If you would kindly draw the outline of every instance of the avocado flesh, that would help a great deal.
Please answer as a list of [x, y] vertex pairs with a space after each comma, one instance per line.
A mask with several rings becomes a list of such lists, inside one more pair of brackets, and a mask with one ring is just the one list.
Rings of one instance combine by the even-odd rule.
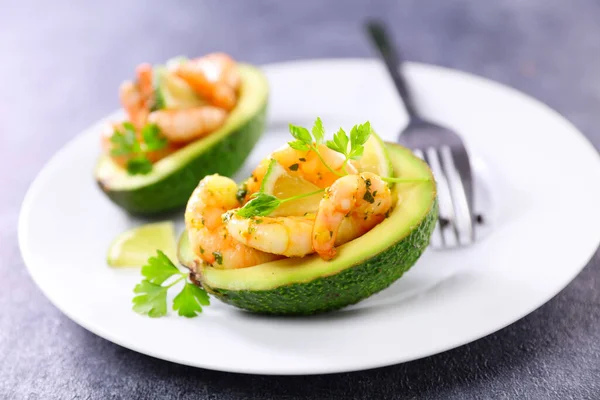
[[155, 163], [151, 172], [146, 175], [129, 175], [127, 171], [116, 165], [106, 153], [100, 157], [95, 172], [96, 180], [100, 187], [113, 202], [134, 214], [156, 214], [185, 206], [190, 195], [200, 179], [207, 175], [217, 173], [226, 176], [231, 176], [239, 169], [264, 131], [268, 98], [268, 84], [265, 76], [255, 67], [245, 64], [239, 64], [241, 79], [240, 96], [237, 104], [222, 127], [208, 136], [192, 143]]
[[394, 188], [400, 200], [388, 218], [364, 235], [339, 247], [336, 257], [330, 261], [325, 261], [316, 255], [299, 258], [289, 258], [242, 269], [219, 269], [198, 263], [188, 246], [187, 234], [182, 235], [179, 247], [180, 262], [196, 271], [196, 276], [207, 290], [222, 301], [253, 312], [269, 314], [311, 314], [338, 309], [357, 302], [389, 286], [414, 264], [428, 245], [437, 217], [436, 187], [431, 172], [425, 163], [416, 157], [407, 149], [395, 144], [386, 144], [396, 176], [411, 178], [430, 178], [429, 182], [410, 184], [396, 184]]

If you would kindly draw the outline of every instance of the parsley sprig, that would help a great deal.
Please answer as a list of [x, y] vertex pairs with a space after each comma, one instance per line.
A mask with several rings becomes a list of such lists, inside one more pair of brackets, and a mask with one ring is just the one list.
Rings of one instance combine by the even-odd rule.
[[149, 258], [147, 264], [142, 267], [141, 273], [145, 278], [134, 289], [135, 296], [132, 301], [134, 312], [154, 318], [167, 316], [167, 294], [169, 289], [184, 280], [184, 285], [179, 294], [174, 297], [172, 308], [181, 316], [192, 318], [202, 312], [202, 306], [207, 306], [211, 303], [205, 290], [187, 280], [188, 273], [180, 271], [162, 251], [157, 250], [157, 255]]
[[253, 194], [250, 201], [236, 211], [237, 215], [243, 218], [249, 218], [257, 216], [267, 216], [269, 215], [282, 204], [291, 201], [307, 197], [324, 192], [324, 188], [319, 190], [283, 199], [277, 197], [260, 191]]
[[113, 145], [111, 152], [111, 156], [124, 156], [128, 157], [126, 165], [127, 171], [130, 175], [143, 174], [148, 174], [152, 169], [152, 164], [147, 155], [150, 152], [163, 149], [167, 144], [167, 140], [161, 135], [160, 130], [156, 124], [148, 124], [144, 126], [141, 132], [142, 142], [138, 138], [135, 127], [129, 122], [122, 123], [122, 129], [116, 129], [111, 137], [111, 141]]
[[347, 174], [346, 165], [350, 160], [357, 160], [362, 157], [364, 150], [364, 145], [370, 137], [371, 131], [370, 121], [368, 121], [363, 124], [355, 125], [351, 130], [349, 138], [347, 134], [341, 127], [334, 136], [333, 140], [330, 140], [326, 142], [327, 147], [345, 156], [345, 160], [343, 164], [344, 170]]
[[[345, 165], [351, 160], [358, 160], [362, 155], [364, 151], [364, 145], [367, 141], [371, 133], [371, 127], [369, 121], [359, 125], [355, 125], [350, 132], [350, 137], [341, 127], [331, 140], [325, 141], [325, 131], [321, 120], [318, 116], [310, 133], [306, 128], [290, 124], [289, 127], [290, 133], [296, 140], [288, 142], [289, 146], [296, 150], [307, 151], [314, 151], [327, 169], [339, 176], [343, 176], [348, 173]], [[324, 143], [330, 149], [344, 155], [345, 159], [342, 168], [345, 174], [335, 170], [325, 162], [320, 151], [318, 146]]]
[[290, 133], [296, 140], [288, 142], [288, 145], [295, 150], [306, 151], [314, 151], [325, 166], [328, 169], [333, 173], [338, 175], [343, 176], [340, 172], [336, 171], [327, 164], [322, 156], [318, 146], [324, 142], [325, 131], [320, 117], [317, 118], [310, 133], [305, 127], [289, 124], [289, 129]]

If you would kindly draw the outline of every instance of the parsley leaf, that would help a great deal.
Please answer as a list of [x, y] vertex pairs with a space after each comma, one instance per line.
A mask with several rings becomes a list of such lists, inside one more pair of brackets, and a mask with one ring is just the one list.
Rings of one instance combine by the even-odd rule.
[[350, 150], [349, 158], [353, 159], [357, 159], [361, 157], [363, 153], [364, 149], [364, 145], [369, 138], [371, 133], [371, 129], [370, 122], [368, 121], [363, 124], [354, 126], [351, 131], [350, 136], [351, 152]]
[[[209, 305], [210, 303], [208, 295], [204, 289], [199, 287], [187, 280], [189, 273], [180, 271], [168, 257], [161, 251], [157, 249], [157, 255], [149, 258], [146, 265], [143, 266], [141, 272], [145, 279], [135, 286], [134, 291], [136, 295], [132, 300], [133, 305], [132, 307], [133, 311], [153, 318], [167, 316], [167, 294], [169, 289], [183, 280], [186, 280], [182, 289], [173, 300], [173, 310], [178, 311], [179, 315], [191, 318], [195, 316], [202, 311], [202, 305]], [[171, 283], [165, 284], [168, 279]]]
[[161, 251], [157, 249], [157, 255], [148, 259], [147, 264], [142, 267], [141, 272], [144, 277], [150, 282], [154, 284], [160, 285], [172, 276], [182, 274], [179, 270], [167, 256]]
[[248, 202], [241, 208], [236, 211], [238, 215], [243, 218], [249, 218], [255, 216], [267, 216], [277, 208], [278, 208], [282, 201], [276, 197], [272, 195], [262, 192], [258, 192], [254, 194], [252, 199]]
[[323, 143], [323, 139], [325, 135], [325, 131], [321, 120], [319, 116], [317, 118], [312, 129], [312, 135], [314, 138], [317, 145]]
[[294, 141], [288, 142], [288, 145], [292, 148], [296, 150], [303, 151], [307, 151], [311, 149], [310, 145], [305, 144], [299, 140]]
[[156, 124], [147, 124], [142, 130], [142, 137], [145, 145], [146, 151], [155, 151], [160, 150], [167, 146], [167, 139], [161, 135], [160, 130]]
[[254, 194], [252, 199], [241, 208], [237, 209], [236, 213], [243, 218], [248, 218], [260, 216], [267, 216], [270, 214], [282, 204], [286, 202], [291, 201], [321, 193], [325, 191], [325, 189], [319, 189], [319, 190], [312, 192], [290, 197], [284, 199], [280, 199], [275, 196], [262, 192], [258, 192]]
[[[354, 126], [350, 131], [350, 138], [342, 128], [335, 134], [333, 140], [329, 140], [326, 144], [328, 148], [344, 155], [346, 159], [344, 165], [350, 160], [358, 160], [363, 155], [364, 149], [364, 145], [369, 139], [371, 132], [370, 122], [368, 121], [363, 124]], [[350, 149], [348, 149], [348, 144], [350, 144]]]
[[327, 147], [346, 156], [347, 154], [347, 150], [349, 139], [345, 131], [341, 127], [334, 136], [333, 140], [330, 140], [326, 142]]
[[291, 124], [289, 124], [289, 130], [292, 136], [300, 142], [307, 145], [312, 145], [312, 139], [311, 135], [307, 129], [303, 127], [298, 126]]
[[139, 294], [133, 298], [133, 310], [140, 314], [147, 315], [153, 318], [165, 316], [167, 313], [166, 299], [168, 288], [152, 283], [145, 279], [134, 288], [134, 293]]
[[180, 293], [173, 299], [173, 310], [178, 311], [178, 315], [190, 318], [197, 316], [198, 314], [202, 312], [202, 305], [206, 306], [210, 305], [209, 297], [205, 291], [192, 283], [186, 282], [184, 287]]
[[139, 150], [138, 148], [139, 146], [137, 142], [136, 136], [135, 129], [131, 123], [125, 122], [123, 125], [123, 131], [116, 129], [110, 139], [111, 143], [114, 145], [111, 151], [111, 155], [115, 156], [119, 156], [128, 155], [132, 154]]
[[152, 169], [152, 164], [149, 159], [145, 156], [137, 156], [132, 158], [127, 161], [127, 172], [131, 175], [141, 174], [144, 175], [150, 173]]

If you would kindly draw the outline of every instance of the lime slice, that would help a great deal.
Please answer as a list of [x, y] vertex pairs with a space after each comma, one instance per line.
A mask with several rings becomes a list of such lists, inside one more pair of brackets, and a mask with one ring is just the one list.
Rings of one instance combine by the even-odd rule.
[[364, 153], [360, 160], [360, 172], [371, 172], [383, 177], [393, 177], [393, 168], [384, 142], [375, 132], [371, 132], [371, 134], [364, 146]]
[[156, 255], [156, 250], [161, 250], [172, 260], [176, 260], [176, 245], [174, 224], [170, 221], [143, 225], [122, 233], [114, 239], [109, 248], [107, 256], [107, 262], [110, 267], [141, 267], [146, 263], [149, 257]]
[[183, 109], [196, 107], [204, 104], [204, 102], [184, 80], [170, 71], [168, 67], [158, 66], [154, 70], [154, 75], [155, 95], [157, 98], [157, 103], [161, 106], [157, 108], [176, 109]]
[[[262, 188], [262, 192], [273, 195], [281, 199], [285, 199], [290, 197], [318, 191], [319, 187], [306, 180], [301, 177], [292, 175], [282, 166], [273, 158], [263, 179]], [[270, 216], [301, 216], [309, 213], [316, 213], [322, 198], [322, 192], [311, 196], [287, 202], [280, 205]]]

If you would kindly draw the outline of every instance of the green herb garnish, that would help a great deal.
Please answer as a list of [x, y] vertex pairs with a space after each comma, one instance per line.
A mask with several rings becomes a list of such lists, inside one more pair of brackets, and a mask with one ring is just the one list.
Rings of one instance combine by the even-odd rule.
[[302, 151], [314, 151], [325, 166], [327, 168], [333, 173], [342, 176], [342, 174], [332, 169], [324, 160], [318, 148], [319, 145], [323, 143], [325, 132], [321, 120], [318, 116], [312, 128], [312, 135], [306, 128], [290, 124], [289, 125], [289, 129], [290, 133], [296, 140], [287, 143], [291, 148]]
[[160, 150], [167, 146], [167, 139], [162, 136], [157, 125], [153, 124], [148, 124], [141, 130], [142, 142], [138, 140], [135, 128], [129, 121], [122, 124], [122, 129], [116, 129], [110, 139], [113, 144], [111, 152], [111, 156], [124, 156], [128, 157], [126, 165], [127, 171], [129, 175], [144, 174], [148, 174], [152, 169], [152, 162], [147, 158], [147, 153], [154, 151]]
[[145, 279], [140, 282], [134, 289], [135, 296], [132, 301], [135, 312], [155, 318], [167, 315], [167, 290], [184, 280], [184, 286], [178, 295], [174, 298], [172, 308], [181, 316], [190, 318], [196, 316], [202, 311], [202, 307], [210, 304], [209, 297], [203, 289], [188, 281], [188, 273], [180, 271], [162, 251], [157, 250], [157, 255], [149, 258], [147, 264], [143, 266], [141, 272]]
[[130, 175], [143, 174], [148, 174], [152, 169], [152, 164], [149, 159], [144, 156], [137, 156], [132, 158], [127, 161], [127, 170]]
[[316, 191], [295, 196], [284, 199], [280, 199], [273, 195], [262, 192], [253, 193], [251, 200], [242, 207], [235, 212], [242, 218], [249, 218], [257, 216], [267, 216], [285, 202], [291, 201], [321, 193], [325, 191], [325, 189], [321, 189]]
[[[354, 126], [351, 130], [349, 138], [344, 130], [341, 127], [334, 136], [333, 140], [330, 140], [326, 142], [327, 147], [345, 156], [345, 160], [343, 165], [344, 169], [349, 160], [358, 160], [363, 155], [364, 149], [364, 145], [370, 137], [371, 131], [370, 121], [368, 121], [363, 124]], [[348, 144], [350, 145], [348, 149]]]

